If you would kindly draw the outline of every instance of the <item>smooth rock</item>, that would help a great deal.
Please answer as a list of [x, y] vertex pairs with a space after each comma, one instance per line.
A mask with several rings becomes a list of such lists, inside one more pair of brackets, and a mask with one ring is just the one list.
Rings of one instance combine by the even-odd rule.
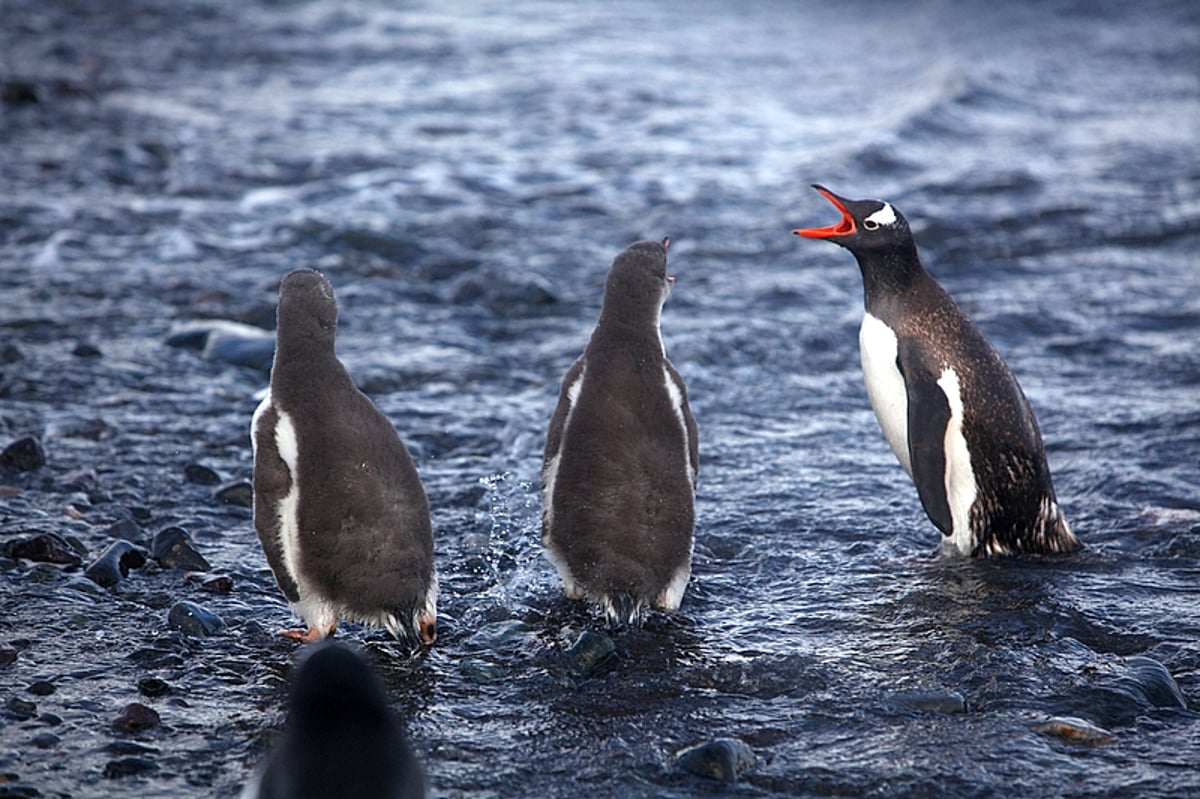
[[1128, 673], [1121, 679], [1132, 691], [1144, 697], [1147, 704], [1160, 708], [1187, 708], [1187, 702], [1174, 678], [1163, 664], [1152, 658], [1144, 656], [1134, 656], [1126, 659], [1125, 663]]
[[89, 359], [93, 359], [102, 357], [102, 351], [94, 344], [90, 342], [81, 342], [76, 343], [72, 350], [72, 355], [79, 358]]
[[103, 777], [111, 779], [116, 779], [155, 771], [159, 768], [153, 761], [142, 757], [125, 757], [109, 761], [103, 771]]
[[128, 541], [118, 540], [109, 545], [94, 563], [88, 566], [83, 575], [102, 587], [110, 588], [118, 584], [121, 579], [127, 576], [130, 569], [139, 568], [145, 564], [146, 560], [144, 553]]
[[115, 538], [127, 541], [134, 542], [142, 540], [144, 534], [142, 528], [132, 519], [126, 518], [113, 523], [106, 531], [109, 537]]
[[191, 602], [178, 602], [168, 612], [168, 627], [190, 635], [203, 636], [213, 635], [225, 629], [226, 625], [221, 617]]
[[1034, 731], [1061, 739], [1070, 743], [1094, 746], [1114, 743], [1117, 739], [1111, 732], [1083, 719], [1072, 717], [1052, 717], [1033, 726]]
[[120, 732], [129, 733], [135, 733], [156, 727], [162, 722], [158, 712], [142, 703], [131, 703], [121, 710], [112, 723], [112, 727]]
[[201, 485], [216, 485], [220, 483], [220, 476], [212, 469], [202, 464], [194, 463], [185, 464], [184, 471], [185, 477], [189, 482]]
[[6, 705], [6, 710], [8, 715], [13, 718], [23, 721], [31, 719], [37, 716], [37, 708], [34, 702], [16, 697], [11, 697]]
[[138, 681], [138, 691], [143, 695], [152, 698], [158, 698], [171, 693], [172, 689], [168, 682], [156, 677], [147, 677]]
[[243, 480], [226, 484], [215, 490], [213, 495], [215, 499], [223, 504], [248, 508], [253, 508], [253, 485], [248, 481]]
[[728, 738], [721, 738], [684, 749], [676, 753], [676, 765], [691, 774], [728, 783], [736, 782], [741, 776], [755, 765], [755, 755], [750, 746], [741, 740]]
[[590, 676], [597, 671], [615, 655], [616, 647], [612, 639], [605, 635], [585, 630], [570, 648], [563, 652], [563, 661], [570, 671], [579, 676]]
[[201, 572], [191, 572], [184, 576], [186, 581], [192, 583], [198, 583], [202, 589], [209, 592], [222, 594], [229, 593], [232, 589], [233, 581], [230, 576], [222, 574], [213, 574]]
[[46, 457], [43, 447], [39, 439], [33, 436], [26, 436], [11, 443], [0, 452], [0, 467], [16, 472], [25, 472], [37, 470], [46, 464]]
[[13, 557], [41, 563], [49, 563], [73, 566], [78, 566], [82, 564], [82, 560], [71, 545], [62, 536], [52, 533], [41, 533], [34, 536], [14, 541], [9, 548], [9, 555]]
[[934, 690], [919, 690], [898, 692], [891, 695], [889, 700], [896, 705], [913, 710], [928, 712], [952, 714], [966, 712], [965, 698], [959, 693], [954, 691], [932, 689]]
[[28, 686], [27, 692], [36, 696], [47, 696], [53, 694], [56, 689], [55, 685], [51, 682], [46, 680], [38, 680]]
[[42, 749], [48, 749], [57, 746], [61, 740], [58, 736], [50, 732], [43, 732], [34, 736], [31, 742], [35, 747]]
[[226, 329], [212, 331], [201, 356], [207, 360], [252, 368], [264, 372], [268, 372], [273, 362], [275, 337], [273, 333], [245, 325], [246, 331], [233, 332]]
[[8, 666], [16, 662], [19, 656], [18, 650], [5, 646], [0, 646], [0, 667]]
[[151, 555], [162, 567], [183, 569], [189, 571], [208, 571], [211, 564], [197, 551], [189, 534], [182, 528], [173, 526], [164, 529], [155, 534], [151, 547]]

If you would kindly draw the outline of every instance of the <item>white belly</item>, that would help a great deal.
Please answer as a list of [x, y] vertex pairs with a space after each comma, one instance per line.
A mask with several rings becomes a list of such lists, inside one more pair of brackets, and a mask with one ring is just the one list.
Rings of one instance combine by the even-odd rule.
[[977, 487], [966, 441], [962, 430], [963, 408], [957, 374], [952, 368], [945, 368], [937, 383], [946, 396], [950, 409], [950, 414], [943, 441], [945, 464], [945, 490], [953, 524], [951, 542], [958, 552], [969, 556], [975, 548], [975, 540], [969, 526], [969, 512], [977, 496]]
[[897, 363], [898, 348], [896, 335], [886, 324], [869, 313], [865, 312], [860, 329], [860, 352], [865, 384], [870, 402], [885, 437], [904, 470], [911, 478], [912, 473], [907, 434], [907, 393], [903, 377]]

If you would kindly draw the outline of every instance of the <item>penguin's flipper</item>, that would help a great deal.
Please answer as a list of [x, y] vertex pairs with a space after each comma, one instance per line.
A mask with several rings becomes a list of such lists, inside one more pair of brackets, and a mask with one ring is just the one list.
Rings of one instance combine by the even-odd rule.
[[952, 413], [947, 398], [937, 381], [939, 377], [915, 344], [902, 340], [898, 348], [897, 363], [905, 382], [907, 394], [907, 439], [913, 479], [923, 506], [929, 518], [946, 535], [953, 534], [953, 521], [946, 491], [945, 434]]

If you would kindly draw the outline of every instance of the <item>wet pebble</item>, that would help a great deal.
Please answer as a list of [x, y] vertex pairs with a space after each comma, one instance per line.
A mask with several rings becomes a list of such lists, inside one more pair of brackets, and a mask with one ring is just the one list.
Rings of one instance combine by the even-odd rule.
[[211, 566], [197, 550], [189, 534], [182, 528], [173, 526], [164, 529], [155, 534], [151, 546], [151, 555], [162, 567], [183, 569], [189, 571], [208, 571]]
[[27, 692], [36, 696], [47, 696], [53, 694], [56, 689], [55, 685], [51, 682], [46, 680], [38, 680], [28, 686]]
[[16, 662], [19, 656], [18, 650], [5, 646], [0, 646], [0, 667], [8, 666]]
[[275, 339], [275, 334], [247, 325], [238, 330], [222, 329], [213, 331], [209, 336], [202, 355], [207, 360], [252, 368], [265, 372], [269, 371], [273, 360]]
[[253, 507], [253, 488], [250, 482], [243, 480], [229, 483], [215, 490], [213, 495], [215, 499], [223, 504], [248, 508]]
[[1114, 743], [1117, 739], [1111, 732], [1083, 719], [1072, 717], [1052, 717], [1033, 726], [1034, 731], [1054, 737], [1072, 743], [1090, 746], [1096, 746]]
[[102, 358], [102, 351], [94, 343], [82, 341], [76, 343], [72, 350], [72, 355], [79, 358], [90, 359]]
[[104, 767], [103, 776], [110, 779], [116, 779], [155, 771], [159, 768], [153, 761], [143, 757], [126, 757], [109, 761]]
[[147, 677], [138, 681], [138, 691], [143, 695], [152, 698], [158, 698], [171, 693], [172, 689], [169, 683], [157, 677]]
[[158, 712], [142, 703], [131, 703], [121, 710], [112, 723], [112, 727], [119, 732], [128, 733], [136, 733], [156, 727], [162, 722]]
[[168, 626], [189, 635], [202, 636], [214, 635], [225, 629], [226, 625], [222, 618], [200, 606], [190, 602], [180, 602], [173, 605], [168, 613]]
[[146, 558], [143, 552], [128, 541], [118, 540], [109, 545], [94, 563], [88, 566], [84, 573], [86, 577], [102, 587], [110, 588], [118, 584], [120, 580], [128, 575], [129, 570], [139, 568], [145, 564]]
[[128, 519], [122, 519], [110, 525], [106, 532], [109, 537], [133, 542], [140, 541], [143, 537], [143, 531], [136, 521]]
[[747, 771], [755, 766], [755, 756], [751, 747], [740, 739], [720, 738], [687, 748], [676, 753], [676, 766], [693, 775], [729, 783], [735, 782]]
[[1160, 708], [1187, 708], [1187, 703], [1174, 678], [1163, 664], [1152, 658], [1144, 656], [1134, 656], [1126, 659], [1125, 664], [1128, 673], [1121, 678], [1131, 692], [1144, 699], [1147, 705]]
[[953, 714], [966, 712], [965, 698], [958, 692], [950, 690], [929, 689], [897, 692], [891, 695], [890, 699], [892, 703], [900, 707], [925, 712]]
[[196, 463], [190, 463], [185, 465], [184, 470], [185, 477], [189, 482], [201, 485], [216, 485], [220, 483], [221, 479], [219, 475], [212, 469], [202, 464]]
[[9, 546], [9, 553], [11, 557], [42, 563], [49, 563], [73, 566], [78, 566], [82, 564], [82, 559], [72, 546], [61, 536], [53, 533], [42, 533], [37, 535], [17, 540]]
[[577, 676], [591, 676], [615, 656], [616, 648], [612, 639], [605, 635], [589, 631], [584, 631], [570, 648], [564, 651], [563, 660], [568, 669]]
[[36, 436], [26, 436], [11, 443], [0, 452], [0, 467], [15, 472], [25, 472], [37, 470], [46, 464], [46, 456], [41, 442]]
[[36, 717], [37, 713], [37, 708], [34, 702], [16, 697], [11, 697], [6, 705], [7, 714], [12, 718], [23, 721]]
[[48, 732], [43, 732], [34, 736], [31, 741], [34, 746], [41, 749], [47, 749], [55, 747], [59, 744], [61, 739], [55, 734]]
[[38, 722], [47, 726], [60, 726], [63, 722], [63, 718], [54, 713], [48, 712], [44, 712], [36, 718]]
[[202, 589], [210, 592], [223, 594], [228, 593], [232, 590], [233, 581], [230, 576], [222, 574], [213, 574], [202, 572], [191, 572], [184, 576], [186, 581], [192, 583], [198, 583]]

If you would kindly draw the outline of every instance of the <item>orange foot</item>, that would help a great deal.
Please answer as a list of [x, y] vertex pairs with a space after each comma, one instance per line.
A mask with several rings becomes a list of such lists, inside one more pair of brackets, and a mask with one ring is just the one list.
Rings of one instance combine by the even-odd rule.
[[278, 633], [286, 637], [305, 643], [310, 643], [318, 641], [332, 635], [336, 629], [336, 623], [333, 623], [327, 630], [323, 631], [319, 628], [309, 626], [305, 630], [293, 629], [280, 629]]

